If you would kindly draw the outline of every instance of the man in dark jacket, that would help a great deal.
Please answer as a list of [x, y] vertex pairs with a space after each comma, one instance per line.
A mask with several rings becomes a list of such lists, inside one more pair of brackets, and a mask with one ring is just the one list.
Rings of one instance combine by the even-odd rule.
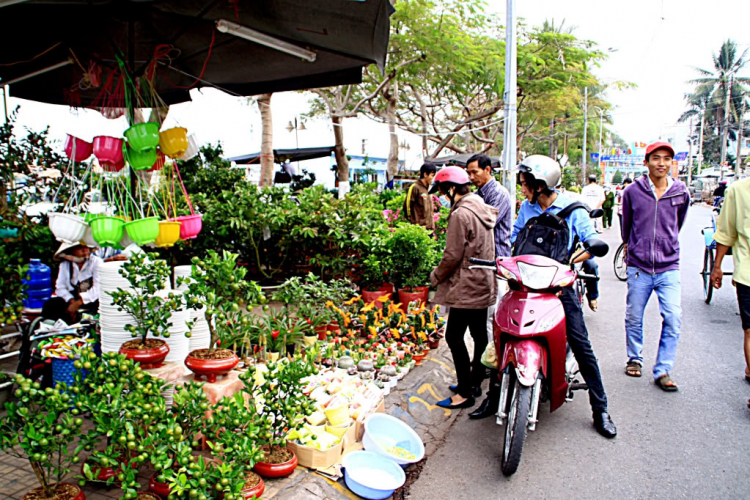
[[407, 197], [402, 208], [407, 220], [413, 224], [420, 225], [430, 230], [434, 229], [434, 216], [432, 197], [428, 194], [428, 190], [435, 176], [436, 170], [436, 166], [431, 163], [424, 163], [420, 169], [419, 179], [411, 185], [407, 191]]
[[679, 266], [679, 232], [684, 222], [690, 203], [689, 192], [684, 184], [668, 175], [672, 167], [674, 151], [670, 144], [663, 142], [656, 142], [647, 147], [644, 164], [648, 167], [648, 173], [637, 180], [624, 191], [622, 211], [622, 236], [627, 257], [628, 287], [626, 317], [625, 321], [628, 361], [625, 374], [636, 377], [641, 377], [643, 362], [643, 314], [651, 294], [655, 292], [658, 298], [663, 322], [656, 363], [653, 369], [654, 380], [661, 389], [670, 392], [677, 391], [678, 387], [669, 374], [674, 364], [681, 325], [681, 290]]

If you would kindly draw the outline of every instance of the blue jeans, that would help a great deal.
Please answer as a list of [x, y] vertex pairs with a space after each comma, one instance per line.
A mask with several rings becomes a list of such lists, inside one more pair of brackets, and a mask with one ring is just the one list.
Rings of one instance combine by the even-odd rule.
[[[598, 299], [599, 295], [598, 280], [585, 280], [586, 290], [586, 294], [589, 301]], [[593, 275], [598, 276], [598, 265], [593, 257], [587, 260], [582, 262], [582, 270], [584, 274]]]
[[656, 274], [650, 274], [634, 267], [628, 267], [628, 287], [626, 317], [625, 322], [628, 360], [643, 363], [642, 351], [643, 345], [643, 321], [644, 311], [652, 292], [656, 292], [659, 302], [660, 312], [663, 320], [661, 335], [656, 362], [653, 369], [653, 375], [655, 379], [670, 372], [674, 364], [681, 327], [681, 286], [679, 269]]

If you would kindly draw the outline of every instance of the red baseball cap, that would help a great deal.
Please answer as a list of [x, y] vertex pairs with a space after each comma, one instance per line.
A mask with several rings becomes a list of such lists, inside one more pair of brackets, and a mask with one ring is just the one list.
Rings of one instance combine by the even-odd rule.
[[673, 148], [670, 143], [664, 142], [656, 142], [649, 145], [646, 150], [645, 157], [647, 160], [651, 153], [658, 149], [665, 149], [669, 150], [674, 159], [675, 153]]

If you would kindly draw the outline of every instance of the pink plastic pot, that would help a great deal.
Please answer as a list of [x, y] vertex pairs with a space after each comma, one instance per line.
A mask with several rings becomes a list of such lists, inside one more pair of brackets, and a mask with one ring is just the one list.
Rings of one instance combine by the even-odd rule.
[[94, 138], [93, 145], [93, 153], [102, 165], [105, 168], [109, 169], [110, 167], [114, 168], [120, 164], [124, 164], [124, 160], [122, 152], [123, 143], [123, 139], [107, 136], [98, 136]]
[[200, 232], [202, 228], [202, 214], [194, 214], [187, 216], [181, 216], [174, 219], [169, 219], [172, 221], [177, 221], [181, 222], [180, 237], [183, 240], [194, 239]]
[[93, 144], [68, 134], [65, 143], [65, 152], [68, 158], [75, 162], [82, 162], [88, 159], [91, 155], [93, 151]]

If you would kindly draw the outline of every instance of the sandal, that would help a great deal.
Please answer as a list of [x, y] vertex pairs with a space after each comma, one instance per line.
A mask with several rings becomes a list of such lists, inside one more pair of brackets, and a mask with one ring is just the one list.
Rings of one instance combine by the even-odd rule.
[[672, 380], [668, 374], [664, 374], [655, 380], [656, 385], [666, 392], [674, 392], [678, 391], [678, 387], [674, 381]]
[[627, 364], [625, 372], [628, 376], [635, 377], [641, 377], [642, 373], [642, 365], [636, 361], [632, 361]]

